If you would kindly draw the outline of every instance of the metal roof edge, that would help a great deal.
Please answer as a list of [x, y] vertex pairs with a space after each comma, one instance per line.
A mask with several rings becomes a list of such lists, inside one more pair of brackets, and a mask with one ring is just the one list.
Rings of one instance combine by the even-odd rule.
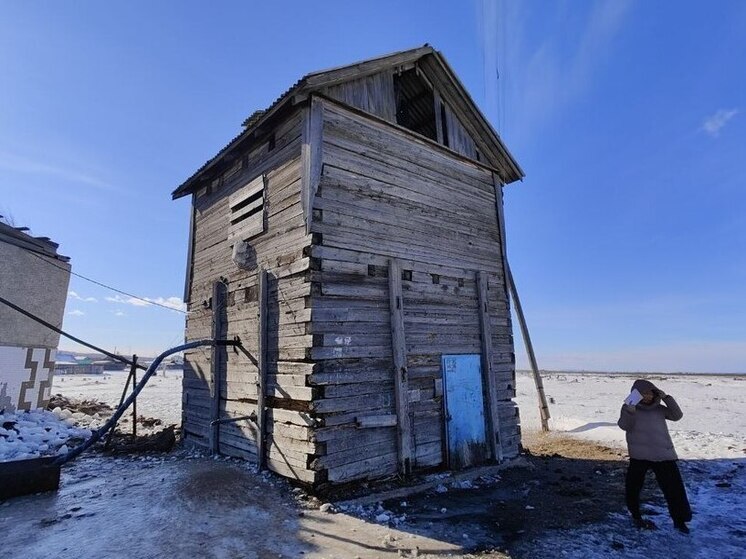
[[38, 254], [59, 260], [63, 262], [69, 262], [70, 258], [57, 252], [58, 244], [45, 237], [35, 237], [25, 233], [22, 229], [14, 227], [3, 222], [0, 222], [0, 241]]

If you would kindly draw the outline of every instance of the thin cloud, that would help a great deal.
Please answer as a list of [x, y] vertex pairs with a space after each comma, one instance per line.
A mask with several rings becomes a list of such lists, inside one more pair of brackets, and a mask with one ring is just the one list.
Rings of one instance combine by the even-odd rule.
[[70, 290], [68, 293], [68, 297], [79, 301], [86, 302], [97, 303], [98, 301], [96, 298], [92, 297], [84, 297], [80, 296], [77, 292]]
[[721, 109], [717, 111], [712, 115], [705, 119], [702, 125], [702, 130], [714, 138], [718, 137], [723, 127], [735, 116], [740, 112], [739, 109]]
[[[529, 4], [516, 2], [493, 3], [488, 0], [481, 0], [479, 33], [482, 45], [486, 96], [493, 121], [496, 112], [505, 134], [509, 133], [519, 143], [528, 139], [548, 120], [583, 96], [592, 85], [596, 69], [604, 63], [627, 19], [633, 2], [627, 0], [608, 0], [589, 3], [582, 20], [568, 20], [566, 12], [560, 4], [551, 4], [553, 24], [541, 42], [528, 40], [526, 31], [532, 23], [528, 15]], [[522, 126], [505, 128], [513, 122], [520, 122]]]
[[84, 185], [106, 191], [121, 191], [117, 187], [99, 178], [82, 171], [76, 169], [38, 161], [9, 152], [0, 152], [0, 169], [3, 169], [23, 174], [44, 175], [67, 181]]
[[119, 317], [124, 316], [126, 316], [124, 312], [121, 311], [117, 311], [113, 313], [114, 315]]
[[151, 298], [145, 297], [141, 299], [133, 297], [124, 297], [120, 295], [105, 297], [106, 301], [118, 304], [125, 304], [137, 307], [144, 307], [151, 306], [151, 304], [160, 305], [178, 311], [186, 311], [186, 306], [180, 297], [171, 297], [165, 298], [161, 297], [155, 298]]
[[68, 315], [75, 316], [83, 316], [85, 313], [83, 311], [76, 309], [67, 313]]
[[148, 306], [151, 304], [145, 300], [139, 299], [132, 297], [122, 297], [120, 294], [115, 296], [109, 296], [105, 297], [106, 301], [118, 304], [127, 304], [135, 306], [142, 307]]

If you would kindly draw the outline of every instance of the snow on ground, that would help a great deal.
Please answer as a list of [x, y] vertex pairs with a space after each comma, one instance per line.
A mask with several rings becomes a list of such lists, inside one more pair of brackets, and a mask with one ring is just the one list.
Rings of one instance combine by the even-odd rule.
[[[98, 414], [90, 415], [56, 408], [51, 411], [41, 410], [0, 414], [0, 462], [66, 453], [72, 443], [87, 439], [93, 430], [98, 429], [104, 422]], [[150, 380], [138, 398], [138, 416], [143, 417], [153, 417], [161, 419], [164, 424], [181, 424], [181, 384], [183, 375], [181, 370], [169, 370], [160, 372]], [[118, 404], [129, 373], [125, 371], [115, 371], [100, 375], [54, 375], [52, 394], [61, 394], [71, 399], [101, 401], [115, 408]]]
[[69, 442], [85, 440], [90, 437], [91, 433], [89, 429], [76, 427], [76, 419], [71, 412], [65, 413], [61, 410], [55, 410], [56, 413], [43, 410], [34, 410], [29, 412], [8, 413], [0, 414], [0, 462], [19, 460], [67, 453]]
[[[165, 425], [172, 424], [181, 425], [181, 397], [183, 373], [180, 369], [160, 371], [150, 379], [137, 399], [137, 411], [139, 416], [157, 418], [162, 420]], [[119, 403], [129, 372], [125, 371], [108, 371], [101, 375], [55, 375], [52, 387], [52, 394], [58, 394], [79, 400], [94, 400], [103, 402], [115, 408]], [[138, 380], [143, 377], [144, 371], [138, 371]]]
[[[646, 377], [676, 400], [684, 413], [683, 420], [667, 423], [680, 459], [746, 458], [746, 376], [704, 375], [654, 375]], [[629, 375], [591, 373], [550, 373], [542, 376], [546, 395], [550, 402], [550, 428], [554, 431], [620, 448], [626, 448], [624, 432], [616, 426], [622, 402], [629, 393], [633, 382], [637, 377]], [[536, 431], [540, 429], [536, 391], [532, 376], [527, 373], [517, 373], [517, 399], [520, 409], [523, 432]]]
[[[645, 377], [676, 399], [685, 415], [682, 420], [668, 424], [680, 461], [680, 466], [694, 514], [689, 537], [673, 530], [666, 507], [649, 504], [643, 512], [656, 519], [659, 530], [652, 532], [640, 532], [630, 526], [627, 514], [612, 515], [605, 523], [576, 530], [548, 533], [541, 540], [522, 546], [526, 556], [550, 556], [595, 558], [612, 556], [642, 558], [657, 556], [711, 558], [741, 558], [746, 548], [746, 519], [743, 513], [746, 508], [746, 376], [704, 375], [651, 375]], [[555, 432], [626, 450], [624, 432], [616, 425], [622, 401], [629, 392], [635, 376], [577, 373], [553, 374], [542, 376], [552, 416], [549, 427]], [[536, 391], [531, 374], [519, 372], [517, 386], [523, 433], [530, 434], [540, 429]], [[652, 486], [655, 482], [651, 475], [646, 483]], [[609, 547], [617, 551], [609, 555]]]
[[[124, 556], [155, 557], [182, 554], [221, 557], [381, 557], [414, 556], [418, 546], [420, 557], [467, 556], [459, 544], [427, 529], [416, 534], [406, 516], [368, 506], [364, 511], [306, 512], [301, 517], [285, 499], [290, 491], [286, 486], [265, 486], [250, 465], [203, 458], [185, 458], [183, 450], [171, 456], [115, 459], [90, 454], [64, 468], [60, 493], [25, 497], [0, 505], [0, 532], [7, 536], [4, 547], [10, 555], [80, 557]], [[535, 539], [518, 540], [510, 549], [511, 557], [554, 557], [587, 558], [617, 557], [740, 558], [746, 545], [746, 386], [745, 377], [656, 375], [648, 377], [681, 404], [685, 418], [670, 425], [695, 515], [689, 537], [674, 531], [662, 501], [647, 502], [646, 513], [660, 525], [656, 532], [641, 532], [632, 528], [626, 514], [613, 513], [604, 521], [563, 530], [547, 530]], [[545, 392], [551, 400], [552, 430], [560, 436], [575, 437], [625, 449], [624, 434], [616, 425], [619, 409], [635, 377], [582, 373], [544, 375]], [[178, 425], [181, 413], [181, 373], [174, 370], [153, 378], [138, 399], [138, 413]], [[52, 391], [70, 398], [103, 401], [113, 406], [118, 403], [127, 372], [100, 375], [56, 377]], [[518, 374], [517, 386], [523, 431], [529, 438], [539, 427], [535, 390], [530, 375]], [[476, 491], [470, 505], [480, 510], [497, 505]], [[459, 488], [449, 486], [445, 496], [457, 495]], [[609, 510], [623, 510], [623, 503], [610, 503]], [[526, 514], [541, 514], [539, 502]], [[609, 478], [609, 483], [623, 483], [621, 476]], [[186, 538], [182, 526], [191, 526]], [[267, 536], [256, 539], [257, 531]]]

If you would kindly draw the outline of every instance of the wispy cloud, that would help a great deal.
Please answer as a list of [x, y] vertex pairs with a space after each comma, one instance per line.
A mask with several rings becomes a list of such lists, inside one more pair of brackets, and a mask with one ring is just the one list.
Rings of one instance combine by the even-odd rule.
[[124, 312], [121, 311], [117, 311], [113, 313], [114, 315], [119, 317], [124, 316], [126, 316]]
[[75, 316], [83, 316], [85, 313], [83, 311], [76, 309], [67, 313], [68, 315]]
[[106, 301], [119, 304], [127, 304], [140, 307], [149, 306], [149, 302], [145, 300], [139, 299], [132, 297], [122, 297], [120, 294], [115, 296], [109, 296], [105, 297]]
[[77, 292], [71, 290], [67, 293], [69, 298], [84, 302], [88, 302], [95, 303], [99, 301], [96, 298], [92, 297], [84, 297], [80, 296]]
[[718, 137], [723, 127], [734, 117], [741, 111], [738, 109], [734, 108], [732, 109], [720, 109], [705, 119], [702, 125], [702, 130], [714, 138]]
[[137, 307], [146, 307], [155, 304], [179, 311], [186, 311], [186, 306], [180, 297], [174, 297], [162, 298], [164, 297], [153, 298], [145, 297], [141, 299], [133, 297], [124, 297], [120, 295], [117, 295], [112, 297], [106, 297], [105, 300], [113, 303], [131, 305]]
[[564, 3], [542, 4], [542, 9], [553, 10], [547, 17], [550, 24], [541, 40], [529, 39], [527, 30], [532, 23], [528, 13], [533, 3], [481, 1], [480, 26], [479, 30], [482, 43], [486, 97], [491, 119], [500, 121], [508, 118], [510, 122], [502, 122], [502, 128], [514, 122], [521, 122], [519, 127], [510, 126], [506, 133], [523, 138], [535, 134], [538, 128], [569, 104], [578, 100], [592, 85], [594, 73], [610, 53], [614, 40], [622, 29], [632, 4], [630, 0], [606, 0], [583, 4], [588, 9], [579, 17], [569, 17]]
[[78, 169], [73, 166], [60, 165], [46, 161], [42, 161], [5, 151], [0, 151], [0, 169], [11, 171], [24, 174], [39, 175], [44, 175], [106, 191], [119, 191], [119, 188], [85, 171]]

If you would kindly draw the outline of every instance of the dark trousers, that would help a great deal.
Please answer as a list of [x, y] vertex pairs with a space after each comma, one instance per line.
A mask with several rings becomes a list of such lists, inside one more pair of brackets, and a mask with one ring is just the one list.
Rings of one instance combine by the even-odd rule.
[[684, 485], [676, 461], [668, 461], [656, 462], [644, 460], [631, 459], [626, 477], [626, 505], [634, 518], [640, 518], [640, 495], [647, 471], [652, 468], [659, 486], [666, 500], [670, 514], [674, 522], [687, 522], [691, 520], [692, 514]]

